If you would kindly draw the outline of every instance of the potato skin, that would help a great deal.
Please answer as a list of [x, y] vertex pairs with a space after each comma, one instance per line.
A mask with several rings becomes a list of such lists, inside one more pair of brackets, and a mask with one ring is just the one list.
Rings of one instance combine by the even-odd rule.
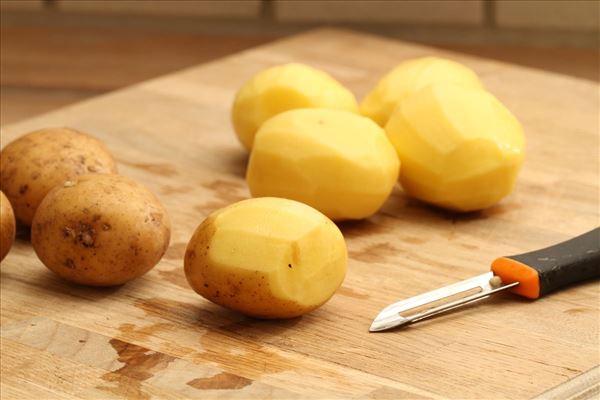
[[213, 213], [201, 223], [188, 243], [184, 259], [184, 270], [189, 284], [198, 294], [215, 303], [250, 316], [261, 318], [293, 318], [309, 312], [326, 303], [343, 282], [347, 266], [347, 252], [343, 236], [333, 222], [316, 210], [300, 202], [278, 198], [255, 198], [238, 202]]
[[8, 253], [13, 244], [15, 239], [16, 227], [15, 219], [11, 204], [3, 192], [0, 192], [0, 261], [3, 260]]
[[93, 286], [109, 286], [122, 284], [144, 274], [157, 264], [168, 247], [170, 238], [170, 222], [167, 212], [155, 196], [142, 185], [126, 177], [110, 174], [87, 174], [54, 188], [42, 201], [34, 218], [31, 231], [31, 241], [37, 255], [46, 267], [68, 281]]
[[16, 218], [24, 224], [30, 226], [37, 208], [45, 196], [51, 189], [67, 180], [71, 180], [80, 175], [92, 173], [117, 173], [116, 162], [103, 143], [90, 136], [70, 128], [48, 128], [32, 132], [23, 136], [8, 144], [0, 154], [0, 188], [6, 195], [12, 204]]

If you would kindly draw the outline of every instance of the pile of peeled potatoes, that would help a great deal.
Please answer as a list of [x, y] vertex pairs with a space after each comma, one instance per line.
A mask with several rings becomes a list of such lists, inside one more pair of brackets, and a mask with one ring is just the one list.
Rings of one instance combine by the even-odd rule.
[[[379, 211], [399, 180], [407, 195], [433, 205], [460, 212], [480, 210], [493, 205], [511, 192], [524, 157], [524, 135], [520, 124], [505, 106], [486, 90], [472, 69], [446, 59], [428, 57], [405, 61], [384, 76], [359, 105], [352, 93], [328, 74], [303, 64], [278, 65], [260, 72], [243, 85], [234, 100], [232, 112], [233, 127], [241, 143], [250, 151], [246, 178], [252, 197], [213, 212], [200, 224], [189, 241], [184, 260], [185, 273], [190, 286], [202, 296], [218, 304], [257, 318], [285, 318], [299, 316], [324, 304], [341, 285], [347, 269], [347, 252], [343, 235], [333, 221], [364, 219]], [[157, 264], [168, 247], [171, 227], [167, 211], [150, 191], [139, 183], [117, 174], [116, 163], [106, 146], [93, 137], [69, 128], [51, 128], [28, 133], [3, 148], [0, 160], [1, 258], [7, 254], [15, 238], [15, 218], [31, 229], [31, 244], [42, 263], [62, 278], [80, 284], [97, 286], [120, 285], [145, 273]]]

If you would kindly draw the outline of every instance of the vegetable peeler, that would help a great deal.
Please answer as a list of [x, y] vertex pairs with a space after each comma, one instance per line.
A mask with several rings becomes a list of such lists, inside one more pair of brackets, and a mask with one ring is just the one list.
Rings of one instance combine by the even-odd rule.
[[600, 227], [561, 243], [542, 249], [517, 255], [497, 258], [492, 264], [490, 272], [389, 305], [378, 314], [370, 328], [370, 332], [382, 331], [404, 326], [482, 299], [505, 290], [530, 299], [536, 299], [570, 284], [600, 276]]

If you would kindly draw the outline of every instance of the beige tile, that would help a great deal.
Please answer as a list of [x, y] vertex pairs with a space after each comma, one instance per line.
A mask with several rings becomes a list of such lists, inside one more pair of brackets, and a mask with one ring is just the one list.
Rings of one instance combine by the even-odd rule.
[[275, 0], [273, 4], [275, 18], [280, 21], [307, 22], [342, 22], [381, 23], [404, 22], [413, 23], [472, 24], [483, 24], [483, 2], [478, 0], [409, 0], [405, 1], [373, 0], [342, 1], [328, 0], [314, 1], [306, 0]]
[[505, 0], [500, 0], [495, 2], [495, 15], [497, 25], [501, 27], [520, 28], [540, 28], [574, 30], [598, 30], [600, 17], [600, 3], [596, 0], [523, 0], [519, 1]]
[[44, 2], [41, 0], [0, 0], [0, 11], [38, 11], [44, 9]]
[[256, 18], [260, 16], [262, 4], [261, 0], [198, 0], [194, 1], [184, 0], [167, 0], [145, 1], [126, 0], [118, 1], [76, 0], [57, 0], [58, 9], [68, 12], [107, 14], [158, 15], [213, 17], [248, 18]]

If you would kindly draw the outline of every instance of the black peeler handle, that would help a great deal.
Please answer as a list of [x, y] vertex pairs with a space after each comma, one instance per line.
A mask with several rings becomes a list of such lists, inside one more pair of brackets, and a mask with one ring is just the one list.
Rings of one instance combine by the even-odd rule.
[[534, 299], [573, 283], [600, 276], [600, 227], [561, 243], [535, 251], [507, 257], [498, 258], [492, 264], [492, 270], [494, 274], [500, 277], [505, 284], [519, 282], [519, 285], [511, 289], [514, 293]]

